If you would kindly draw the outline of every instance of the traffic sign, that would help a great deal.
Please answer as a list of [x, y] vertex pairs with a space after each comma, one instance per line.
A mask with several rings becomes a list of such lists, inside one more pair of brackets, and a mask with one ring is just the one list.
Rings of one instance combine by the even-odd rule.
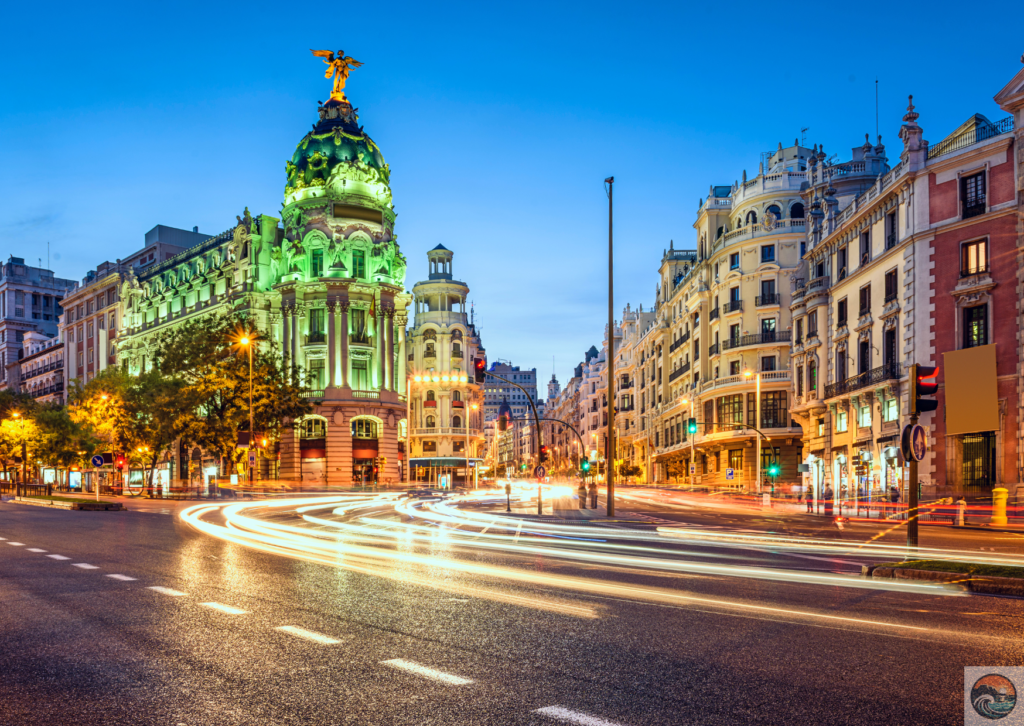
[[908, 460], [922, 461], [927, 452], [927, 435], [923, 426], [916, 425], [908, 425], [904, 427], [901, 439], [901, 447], [904, 458]]
[[103, 455], [94, 455], [91, 460], [94, 467], [100, 467], [104, 466], [105, 462]]
[[249, 466], [255, 466], [256, 462], [256, 452], [254, 451], [250, 451], [248, 456]]
[[539, 479], [546, 477], [546, 470], [544, 466], [540, 465], [535, 467], [534, 476]]
[[727, 468], [726, 471], [726, 480], [733, 480], [734, 478], [734, 469], [732, 468]]
[[694, 476], [696, 468], [694, 464], [691, 464], [689, 473]]

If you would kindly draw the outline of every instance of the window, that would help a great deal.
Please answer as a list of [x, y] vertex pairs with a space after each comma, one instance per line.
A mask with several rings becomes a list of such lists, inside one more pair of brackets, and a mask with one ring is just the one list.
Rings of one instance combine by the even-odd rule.
[[351, 364], [352, 370], [352, 376], [351, 384], [354, 390], [370, 390], [370, 385], [368, 367], [368, 361], [364, 360], [353, 360]]
[[861, 265], [864, 265], [870, 261], [870, 231], [863, 231], [860, 236], [860, 255]]
[[796, 338], [795, 343], [798, 345], [803, 342], [803, 319], [796, 320]]
[[729, 461], [729, 468], [738, 471], [742, 471], [743, 465], [743, 449], [734, 449], [728, 451]]
[[78, 367], [81, 368], [84, 366], [84, 353], [80, 352], [78, 355]]
[[840, 383], [846, 380], [848, 376], [847, 371], [847, 352], [845, 347], [841, 347], [836, 349], [836, 382]]
[[761, 366], [760, 370], [763, 372], [772, 372], [777, 370], [776, 365], [777, 360], [776, 356], [765, 356], [761, 358]]
[[885, 400], [882, 407], [882, 420], [886, 422], [897, 421], [899, 416], [898, 398], [893, 397]]
[[837, 306], [836, 325], [838, 329], [847, 325], [848, 309], [848, 302], [845, 297], [838, 302]]
[[796, 203], [791, 207], [790, 214], [791, 219], [805, 219], [805, 211], [803, 203]]
[[869, 339], [865, 338], [859, 341], [858, 374], [864, 374], [871, 370], [871, 344]]
[[353, 264], [352, 277], [357, 278], [364, 278], [366, 274], [365, 269], [365, 253], [360, 250], [354, 250], [352, 262]]
[[776, 205], [770, 205], [765, 211], [775, 216], [776, 219], [781, 219], [782, 215], [780, 208]]
[[351, 423], [352, 434], [354, 438], [365, 439], [375, 439], [379, 438], [378, 431], [378, 425], [375, 420], [366, 418], [356, 418]]
[[775, 244], [770, 245], [761, 245], [761, 263], [775, 262]]
[[435, 416], [427, 416], [425, 420], [425, 428], [436, 428]]
[[323, 276], [323, 250], [313, 250], [311, 253], [310, 268], [310, 277], [318, 278]]
[[761, 329], [763, 342], [769, 342], [775, 339], [774, 335], [776, 331], [777, 320], [774, 318], [761, 319]]
[[757, 224], [757, 215], [755, 211], [752, 210], [747, 213], [746, 218], [746, 225], [753, 225]]
[[840, 433], [848, 431], [848, 412], [844, 410], [838, 410], [836, 416], [836, 432]]
[[898, 299], [897, 269], [894, 269], [886, 272], [884, 280], [885, 282], [885, 295], [884, 302], [887, 304]]
[[314, 308], [310, 310], [309, 329], [309, 342], [323, 342], [324, 338], [325, 320], [325, 310], [322, 308]]
[[858, 418], [858, 426], [862, 428], [870, 427], [872, 424], [871, 405], [864, 405], [859, 407]]
[[847, 248], [844, 246], [837, 251], [837, 268], [838, 270], [837, 281], [845, 280], [847, 273], [848, 262], [847, 257]]
[[452, 420], [452, 427], [458, 429], [463, 427], [462, 420], [461, 416], [455, 415]]
[[719, 424], [743, 424], [743, 394], [736, 394], [738, 395], [725, 396], [718, 398], [718, 416], [717, 420]]
[[894, 211], [887, 214], [885, 220], [885, 232], [886, 238], [885, 245], [885, 249], [889, 250], [896, 246], [898, 233], [898, 228], [897, 213]]
[[804, 368], [801, 364], [801, 366], [797, 366], [797, 395], [802, 397], [804, 392]]
[[960, 276], [964, 277], [981, 273], [988, 272], [988, 267], [987, 244], [986, 240], [978, 240], [972, 242], [964, 243], [961, 247], [961, 267]]
[[730, 288], [730, 302], [739, 302], [741, 298], [740, 297], [740, 289], [738, 286]]
[[962, 218], [965, 219], [984, 214], [986, 210], [986, 196], [985, 173], [981, 172], [961, 179], [961, 190]]
[[861, 288], [859, 292], [859, 316], [863, 317], [870, 314], [871, 310], [871, 291], [870, 284]]
[[695, 361], [699, 360], [700, 356], [700, 339], [695, 337], [693, 347], [693, 360]]
[[731, 324], [729, 331], [729, 338], [732, 347], [736, 347], [739, 345], [740, 333], [740, 324]]
[[817, 336], [818, 327], [817, 322], [817, 311], [812, 311], [808, 316], [808, 329], [807, 333], [809, 338]]
[[319, 359], [309, 359], [309, 370], [307, 376], [307, 384], [310, 388], [317, 389], [322, 389], [326, 386], [325, 365], [325, 360], [321, 358]]
[[108, 327], [111, 331], [116, 330], [116, 312], [110, 312], [108, 320]]
[[809, 393], [816, 396], [817, 392], [817, 371], [816, 362], [812, 360], [808, 364], [808, 389]]
[[739, 253], [730, 253], [730, 270], [740, 270], [740, 257]]
[[736, 376], [740, 375], [740, 361], [731, 361], [729, 365], [730, 365], [730, 376]]
[[761, 404], [761, 428], [787, 428], [789, 420], [789, 411], [787, 403], [787, 391], [773, 391], [762, 393]]
[[88, 338], [93, 338], [94, 333], [94, 329], [93, 324], [94, 323], [90, 322], [87, 327]]
[[96, 321], [97, 329], [102, 331], [105, 327], [105, 318], [103, 315], [99, 315]]
[[72, 328], [68, 330], [69, 339], [68, 343], [74, 343], [75, 341], [75, 332], [73, 328]]
[[90, 365], [93, 364], [94, 360], [94, 349], [89, 347], [88, 352], [88, 362]]
[[987, 303], [963, 309], [964, 335], [963, 348], [982, 346], [988, 344], [987, 326]]

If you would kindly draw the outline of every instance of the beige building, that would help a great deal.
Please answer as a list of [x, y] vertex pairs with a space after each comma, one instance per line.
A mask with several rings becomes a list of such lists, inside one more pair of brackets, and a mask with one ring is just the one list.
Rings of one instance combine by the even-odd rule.
[[64, 372], [65, 345], [59, 336], [50, 338], [40, 332], [29, 331], [24, 333], [22, 344], [23, 348], [16, 360], [7, 366], [6, 379], [8, 385], [13, 391], [29, 393], [38, 403], [62, 405], [66, 399]]

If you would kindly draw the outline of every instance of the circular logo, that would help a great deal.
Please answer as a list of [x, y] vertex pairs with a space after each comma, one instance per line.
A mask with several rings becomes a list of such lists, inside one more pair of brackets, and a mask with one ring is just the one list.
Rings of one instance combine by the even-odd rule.
[[978, 679], [972, 688], [970, 696], [972, 706], [976, 713], [985, 718], [992, 720], [996, 720], [1004, 718], [1012, 712], [1016, 704], [1016, 693], [1014, 684], [1007, 678], [1001, 675], [989, 674]]

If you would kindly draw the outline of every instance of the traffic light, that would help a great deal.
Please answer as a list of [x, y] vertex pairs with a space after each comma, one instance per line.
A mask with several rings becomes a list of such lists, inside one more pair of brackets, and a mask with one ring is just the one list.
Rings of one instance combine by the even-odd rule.
[[474, 365], [475, 379], [477, 383], [482, 383], [485, 381], [486, 367], [486, 358], [474, 358]]
[[940, 369], [936, 366], [927, 366], [912, 364], [910, 373], [914, 388], [911, 397], [911, 416], [936, 410], [938, 406], [938, 401], [930, 398], [922, 398], [926, 396], [933, 396], [937, 393], [938, 387], [937, 375]]
[[687, 421], [687, 430], [688, 434], [696, 434], [698, 430], [698, 425], [696, 419], [691, 417]]
[[774, 478], [779, 476], [780, 472], [780, 464], [776, 461], [771, 461], [768, 466], [767, 471], [768, 475]]
[[591, 469], [589, 460], [585, 459], [584, 459], [581, 464], [581, 468], [582, 472], [587, 473]]
[[508, 427], [508, 417], [504, 415], [500, 415], [497, 420], [498, 430], [500, 432], [505, 432]]
[[380, 457], [380, 466], [386, 466], [387, 461], [387, 457]]
[[119, 455], [116, 460], [116, 467], [119, 471], [124, 469], [125, 465], [125, 460], [123, 456]]
[[540, 463], [544, 463], [548, 457], [548, 449], [547, 445], [541, 445], [540, 449], [539, 458]]
[[521, 471], [525, 471], [527, 468], [527, 466], [524, 462], [521, 466]]

